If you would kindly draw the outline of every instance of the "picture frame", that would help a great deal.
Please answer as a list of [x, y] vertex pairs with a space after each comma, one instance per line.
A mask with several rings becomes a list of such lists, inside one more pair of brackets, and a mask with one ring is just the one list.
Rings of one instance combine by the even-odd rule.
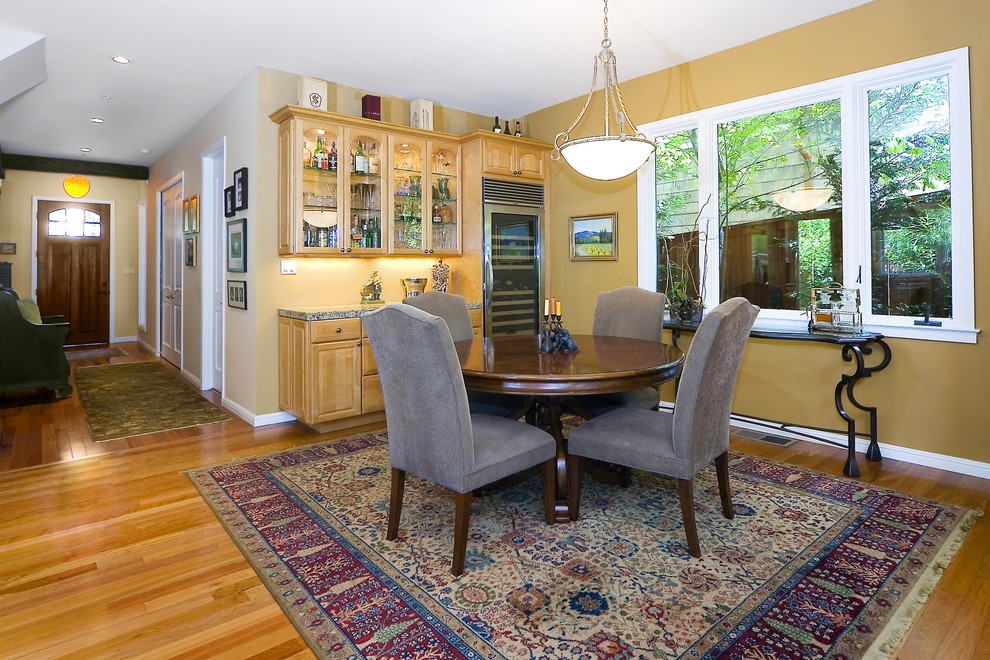
[[12, 242], [0, 242], [0, 254], [5, 255], [16, 255], [16, 243]]
[[195, 268], [197, 266], [198, 252], [198, 236], [195, 234], [191, 234], [184, 237], [184, 265], [187, 267], [191, 267]]
[[494, 253], [494, 257], [500, 264], [522, 264], [533, 263], [535, 255], [534, 250], [534, 239], [532, 227], [528, 221], [510, 224], [501, 224], [492, 228], [492, 242]]
[[233, 177], [234, 199], [234, 203], [233, 207], [234, 211], [241, 211], [248, 208], [248, 168], [244, 167], [234, 171]]
[[227, 301], [228, 307], [247, 310], [246, 285], [246, 281], [242, 280], [227, 280]]
[[570, 261], [617, 261], [617, 213], [606, 213], [593, 215], [573, 217], [569, 218]]
[[199, 195], [194, 195], [191, 197], [183, 200], [183, 233], [199, 233]]
[[227, 259], [226, 268], [228, 272], [237, 272], [242, 273], [246, 272], [247, 264], [247, 248], [246, 219], [243, 218], [227, 222]]
[[224, 189], [224, 217], [234, 217], [236, 212], [234, 208], [234, 186], [229, 186]]

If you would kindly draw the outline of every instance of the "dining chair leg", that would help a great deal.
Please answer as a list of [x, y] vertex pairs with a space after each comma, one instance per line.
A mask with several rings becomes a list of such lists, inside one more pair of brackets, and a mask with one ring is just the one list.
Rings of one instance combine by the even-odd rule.
[[464, 568], [472, 494], [470, 491], [456, 494], [455, 517], [455, 531], [452, 568], [451, 572], [455, 576], [462, 575]]
[[580, 496], [581, 470], [581, 460], [579, 456], [571, 454], [567, 459], [568, 489], [568, 500], [569, 516], [571, 521], [577, 521], [579, 516]]
[[678, 479], [678, 487], [680, 502], [689, 551], [691, 555], [696, 558], [700, 558], [701, 554], [694, 510], [693, 483], [693, 479]]
[[403, 497], [406, 472], [392, 467], [391, 472], [391, 483], [389, 508], [386, 539], [393, 540], [397, 537]]
[[556, 459], [552, 458], [543, 463], [541, 467], [541, 477], [543, 490], [545, 517], [547, 524], [554, 524], [556, 517], [555, 509], [556, 497]]
[[732, 497], [729, 480], [728, 461], [728, 453], [725, 452], [714, 459], [723, 513], [724, 517], [730, 520], [734, 518], [734, 512], [732, 502]]

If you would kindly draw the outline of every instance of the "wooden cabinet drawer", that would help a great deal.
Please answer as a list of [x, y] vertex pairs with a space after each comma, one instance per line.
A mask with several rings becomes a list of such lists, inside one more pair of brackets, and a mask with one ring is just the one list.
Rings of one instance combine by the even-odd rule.
[[362, 413], [366, 413], [382, 411], [385, 409], [383, 395], [380, 382], [380, 376], [376, 374], [374, 375], [367, 375], [362, 377]]
[[319, 321], [314, 321], [310, 323], [310, 329], [311, 333], [310, 340], [312, 344], [333, 341], [360, 339], [361, 335], [361, 324], [360, 319], [346, 319]]

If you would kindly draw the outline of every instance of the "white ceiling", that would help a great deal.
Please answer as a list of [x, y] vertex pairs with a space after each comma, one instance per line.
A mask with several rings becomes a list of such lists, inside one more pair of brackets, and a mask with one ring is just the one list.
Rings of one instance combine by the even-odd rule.
[[[603, 10], [600, 0], [504, 0], [484, 2], [458, 0], [374, 1], [292, 0], [282, 3], [259, 0], [177, 0], [161, 3], [91, 0], [82, 3], [53, 0], [0, 0], [0, 37], [0, 58], [8, 49], [2, 41], [11, 30], [45, 35], [47, 80], [11, 99], [0, 88], [0, 148], [7, 153], [81, 159], [80, 146], [92, 148], [88, 160], [140, 165], [151, 165], [218, 101], [258, 65], [406, 98], [428, 98], [443, 106], [510, 119], [588, 93], [594, 59], [601, 47]], [[609, 31], [621, 81], [738, 45], [870, 1], [865, 0], [610, 0]], [[123, 66], [111, 62], [111, 55], [127, 55], [133, 63]], [[106, 118], [104, 125], [91, 124], [91, 115]]]

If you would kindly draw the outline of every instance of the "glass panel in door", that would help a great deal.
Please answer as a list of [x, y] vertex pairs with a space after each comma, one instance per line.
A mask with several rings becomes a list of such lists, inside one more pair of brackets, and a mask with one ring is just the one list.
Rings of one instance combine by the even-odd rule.
[[348, 214], [348, 234], [346, 242], [346, 251], [385, 253], [382, 244], [382, 187], [381, 164], [383, 141], [381, 134], [373, 134], [357, 130], [348, 131], [349, 164], [348, 171], [349, 203]]
[[486, 335], [537, 334], [539, 327], [539, 281], [538, 232], [540, 217], [539, 212], [489, 209], [490, 237], [490, 257], [491, 263], [488, 308], [490, 312], [486, 321], [491, 324]]
[[308, 126], [303, 128], [302, 171], [302, 244], [304, 248], [325, 248], [336, 251], [340, 243], [338, 162], [339, 158], [338, 146], [341, 137], [338, 128], [330, 126]]
[[393, 253], [422, 253], [427, 250], [423, 227], [424, 222], [423, 215], [423, 167], [425, 147], [423, 141], [401, 136], [392, 136], [392, 154], [393, 203], [392, 216], [393, 228], [392, 237]]
[[429, 252], [451, 253], [459, 253], [460, 227], [458, 164], [459, 151], [455, 145], [431, 143], [429, 160], [431, 205], [430, 210], [431, 226]]

